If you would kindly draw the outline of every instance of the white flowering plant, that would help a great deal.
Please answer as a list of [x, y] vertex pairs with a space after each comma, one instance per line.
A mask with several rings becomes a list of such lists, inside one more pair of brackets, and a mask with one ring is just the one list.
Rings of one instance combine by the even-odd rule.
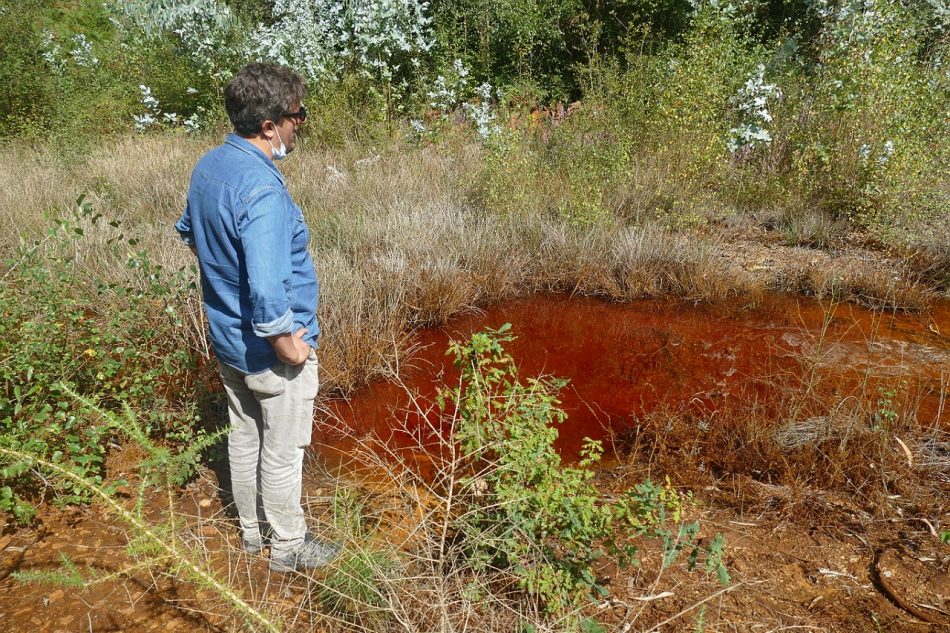
[[70, 66], [78, 68], [95, 69], [99, 64], [99, 60], [94, 53], [92, 41], [83, 33], [76, 33], [66, 39], [67, 49], [60, 43], [61, 39], [57, 34], [50, 30], [45, 30], [41, 39], [40, 56], [52, 72], [59, 77], [65, 75]]
[[781, 97], [781, 91], [776, 84], [766, 82], [765, 77], [766, 68], [764, 64], [759, 64], [732, 100], [739, 114], [739, 124], [730, 129], [727, 147], [733, 155], [748, 155], [758, 148], [770, 146], [772, 141], [770, 128], [774, 119], [769, 106]]
[[496, 122], [497, 117], [492, 105], [493, 88], [489, 82], [484, 82], [475, 89], [479, 100], [474, 103], [463, 103], [463, 108], [474, 124], [479, 138], [482, 142], [486, 142], [501, 131]]
[[152, 39], [171, 36], [178, 44], [177, 51], [210, 76], [220, 76], [233, 60], [235, 34], [241, 31], [241, 23], [227, 5], [216, 0], [127, 0], [122, 2], [112, 1], [111, 8], [115, 15], [125, 19], [115, 21], [120, 26], [130, 30], [133, 38]]
[[99, 60], [93, 53], [92, 42], [87, 38], [85, 34], [80, 33], [73, 35], [73, 46], [69, 54], [77, 66], [92, 68], [99, 64]]
[[271, 24], [261, 24], [249, 34], [244, 52], [248, 58], [272, 61], [292, 67], [316, 84], [336, 82], [346, 72], [355, 72], [368, 80], [367, 89], [381, 89], [387, 116], [391, 118], [400, 107], [402, 100], [412, 92], [420, 74], [424, 58], [434, 44], [428, 13], [429, 3], [422, 0], [273, 0]]
[[42, 35], [41, 42], [40, 55], [46, 64], [54, 74], [60, 76], [65, 73], [68, 62], [61, 45], [59, 43], [55, 34], [51, 31], [47, 30]]
[[426, 90], [427, 106], [440, 113], [446, 114], [457, 108], [470, 94], [470, 72], [461, 59], [455, 59], [449, 69], [436, 75]]

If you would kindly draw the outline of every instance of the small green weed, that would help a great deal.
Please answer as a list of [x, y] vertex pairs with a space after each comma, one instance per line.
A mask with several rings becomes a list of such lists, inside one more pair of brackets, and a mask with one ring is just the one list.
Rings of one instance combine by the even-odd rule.
[[899, 405], [898, 397], [900, 390], [906, 386], [903, 382], [900, 386], [887, 388], [883, 386], [878, 387], [879, 396], [876, 404], [877, 408], [874, 414], [874, 422], [873, 429], [885, 432], [895, 428], [899, 419], [899, 414], [897, 408]]

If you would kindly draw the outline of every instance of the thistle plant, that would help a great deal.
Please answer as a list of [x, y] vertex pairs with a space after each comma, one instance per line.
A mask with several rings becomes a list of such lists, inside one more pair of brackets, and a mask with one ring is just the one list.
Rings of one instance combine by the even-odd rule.
[[[128, 555], [135, 562], [117, 574], [91, 570], [84, 574], [67, 556], [62, 558], [63, 568], [58, 571], [25, 572], [14, 575], [20, 582], [40, 582], [81, 589], [140, 569], [169, 574], [178, 580], [187, 579], [200, 589], [212, 592], [227, 604], [241, 620], [254, 629], [276, 632], [282, 630], [278, 622], [250, 604], [226, 581], [220, 578], [177, 534], [174, 505], [174, 490], [192, 473], [201, 453], [220, 440], [224, 432], [201, 436], [174, 451], [151, 440], [145, 427], [128, 406], [119, 414], [104, 409], [91, 399], [80, 396], [65, 385], [61, 385], [62, 390], [80, 403], [83, 409], [98, 417], [103, 427], [120, 434], [144, 450], [146, 458], [140, 462], [137, 502], [131, 510], [116, 497], [115, 489], [125, 481], [106, 483], [95, 477], [90, 477], [81, 466], [56, 457], [47, 458], [19, 448], [13, 448], [0, 444], [0, 464], [6, 468], [15, 467], [46, 473], [52, 485], [70, 490], [76, 490], [101, 503], [129, 527], [133, 538], [128, 547]], [[168, 500], [168, 522], [156, 524], [146, 516], [144, 500], [147, 491], [156, 486], [163, 488]]]

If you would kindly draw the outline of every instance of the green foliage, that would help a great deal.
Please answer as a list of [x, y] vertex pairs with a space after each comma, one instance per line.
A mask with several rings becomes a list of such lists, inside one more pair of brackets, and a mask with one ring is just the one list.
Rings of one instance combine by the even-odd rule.
[[[950, 173], [950, 80], [946, 70], [950, 29], [944, 0], [889, 0], [794, 3], [628, 0], [600, 4], [584, 0], [452, 0], [434, 3], [401, 27], [414, 35], [395, 50], [377, 36], [374, 10], [395, 20], [400, 7], [383, 1], [363, 17], [362, 46], [377, 52], [359, 63], [343, 30], [334, 46], [311, 43], [330, 57], [317, 61], [333, 71], [311, 85], [309, 131], [320, 143], [384, 145], [410, 120], [425, 142], [456, 134], [451, 124], [476, 110], [474, 87], [487, 82], [491, 98], [477, 100], [486, 121], [504, 128], [494, 137], [471, 196], [481, 207], [507, 215], [537, 210], [572, 224], [655, 219], [679, 229], [704, 225], [714, 213], [767, 207], [779, 211], [788, 242], [826, 248], [848, 224], [871, 230], [883, 242], [908, 242], [917, 227], [942, 218], [948, 202], [945, 173]], [[233, 71], [248, 61], [283, 47], [298, 51], [284, 30], [269, 31], [279, 18], [263, 0], [140, 0], [129, 2], [30, 0], [0, 5], [0, 46], [5, 62], [0, 71], [0, 135], [50, 140], [76, 152], [112, 130], [212, 127], [225, 121], [219, 92]], [[533, 115], [559, 111], [559, 101], [583, 100], [567, 118], [550, 120]], [[307, 33], [336, 28], [316, 13], [298, 24]], [[452, 90], [446, 80], [457, 69], [471, 70], [466, 90]], [[761, 135], [737, 151], [736, 131]], [[756, 104], [755, 86], [768, 92], [768, 104]], [[343, 5], [319, 4], [343, 13]]]
[[4, 3], [0, 12], [0, 47], [4, 48], [4, 64], [0, 73], [10, 73], [9, 77], [3, 76], [2, 84], [9, 93], [0, 112], [0, 135], [50, 138], [67, 144], [76, 142], [77, 137], [107, 128], [132, 107], [131, 94], [122, 87], [127, 83], [115, 74], [110, 52], [114, 31], [107, 12], [100, 3], [88, 0], [66, 4], [48, 0], [32, 0], [24, 3]]
[[[515, 363], [502, 346], [512, 340], [508, 325], [474, 334], [467, 343], [453, 343], [449, 350], [462, 374], [459, 388], [442, 390], [438, 403], [455, 418], [454, 435], [471, 470], [461, 483], [468, 496], [465, 510], [456, 524], [469, 548], [468, 557], [476, 569], [507, 569], [516, 576], [522, 589], [540, 599], [549, 613], [563, 613], [607, 592], [595, 576], [594, 565], [603, 556], [612, 556], [622, 567], [636, 564], [634, 539], [643, 536], [662, 540], [664, 568], [672, 564], [682, 550], [688, 552], [691, 567], [702, 553], [696, 543], [698, 523], [683, 523], [691, 498], [674, 490], [668, 481], [664, 486], [645, 481], [613, 502], [602, 497], [591, 480], [595, 474], [591, 467], [599, 462], [603, 451], [599, 442], [587, 440], [577, 467], [563, 465], [553, 445], [558, 435], [556, 425], [566, 418], [556, 394], [567, 382], [559, 379], [520, 378]], [[707, 568], [718, 572], [721, 567], [721, 539], [718, 550], [709, 552]], [[723, 567], [721, 579], [729, 581]]]
[[[558, 195], [549, 202], [549, 209], [557, 219], [575, 226], [585, 226], [597, 223], [609, 223], [614, 219], [616, 211], [613, 193], [629, 183], [633, 159], [634, 145], [626, 125], [596, 103], [578, 107], [574, 115], [567, 118], [550, 132], [549, 137], [541, 143], [533, 142], [531, 149], [535, 174], [549, 183], [557, 183]], [[509, 182], [509, 188], [517, 187], [517, 183]], [[535, 192], [526, 192], [527, 197]]]
[[606, 3], [583, 0], [451, 0], [433, 3], [433, 18], [437, 44], [437, 59], [446, 60], [461, 59], [474, 70], [478, 80], [504, 86], [506, 94], [523, 93], [543, 101], [574, 100], [582, 96], [589, 64], [595, 60], [621, 57], [633, 34], [650, 35], [638, 45], [640, 51], [674, 41], [687, 31], [692, 18], [693, 6], [686, 0], [660, 1], [654, 0], [618, 0]]
[[876, 404], [876, 410], [873, 414], [872, 428], [886, 434], [892, 432], [897, 426], [900, 416], [899, 409], [901, 392], [906, 389], [906, 383], [902, 380], [899, 384], [886, 387], [883, 385], [878, 386], [878, 398]]
[[548, 97], [564, 98], [570, 90], [568, 71], [578, 45], [577, 34], [589, 28], [589, 19], [583, 3], [578, 0], [564, 2], [548, 0], [453, 0], [436, 4], [434, 12], [434, 28], [444, 59], [460, 58], [475, 70], [479, 80], [491, 79], [502, 85], [526, 78], [534, 81]]
[[88, 586], [88, 581], [68, 555], [61, 552], [60, 556], [61, 570], [43, 570], [20, 572], [13, 572], [13, 577], [19, 582], [26, 583], [47, 584], [56, 586], [80, 589]]
[[[250, 628], [276, 632], [282, 630], [278, 622], [247, 603], [238, 593], [207, 566], [206, 557], [193, 549], [193, 539], [183, 540], [178, 531], [172, 492], [191, 472], [200, 455], [223, 436], [226, 431], [198, 436], [174, 450], [149, 438], [149, 429], [128, 406], [118, 413], [103, 408], [90, 399], [63, 388], [86, 412], [96, 418], [107, 431], [135, 444], [144, 451], [146, 458], [138, 464], [139, 501], [131, 510], [115, 496], [115, 488], [120, 482], [103, 483], [100, 478], [89, 474], [85, 466], [74, 461], [55, 460], [23, 449], [0, 444], [0, 464], [21, 464], [32, 470], [44, 472], [51, 486], [71, 494], [80, 491], [82, 496], [96, 499], [106, 505], [131, 530], [127, 553], [133, 563], [117, 571], [105, 571], [91, 568], [81, 571], [72, 560], [65, 556], [61, 557], [62, 565], [59, 570], [30, 571], [16, 574], [15, 578], [22, 582], [37, 582], [77, 588], [83, 588], [144, 569], [151, 574], [165, 573], [179, 581], [191, 581], [198, 590], [211, 592], [231, 606], [236, 616]], [[169, 503], [166, 521], [156, 523], [145, 513], [144, 490], [156, 485], [164, 487]]]
[[732, 157], [729, 151], [730, 130], [738, 123], [735, 97], [755, 67], [763, 61], [763, 48], [749, 39], [741, 20], [733, 18], [726, 12], [728, 8], [712, 2], [701, 3], [689, 29], [683, 35], [682, 41], [669, 48], [662, 57], [666, 64], [646, 66], [654, 73], [640, 78], [658, 85], [654, 114], [644, 122], [642, 148], [655, 155], [663, 170], [661, 190], [673, 193], [667, 198], [660, 197], [654, 204], [653, 214], [673, 228], [687, 228], [704, 223], [706, 218], [695, 211], [695, 191], [715, 191], [726, 178], [732, 166]]
[[[194, 115], [196, 124], [222, 118], [218, 91], [227, 74], [220, 65], [230, 68], [239, 63], [232, 57], [214, 55], [216, 66], [208, 67], [209, 55], [193, 56], [184, 53], [180, 36], [170, 30], [147, 35], [113, 4], [91, 0], [65, 3], [54, 0], [0, 3], [0, 48], [5, 62], [0, 69], [0, 135], [48, 139], [68, 148], [80, 149], [105, 134], [132, 128], [133, 116], [145, 113], [139, 84], [149, 86], [164, 112], [176, 116], [156, 122], [159, 127], [177, 125]], [[220, 41], [214, 51], [230, 51], [229, 41]]]
[[41, 129], [49, 119], [49, 109], [53, 99], [53, 90], [40, 53], [42, 46], [42, 33], [35, 21], [35, 16], [42, 4], [42, 0], [9, 1], [3, 0], [0, 4], [0, 58], [3, 62], [0, 66], [0, 136], [24, 133], [25, 129]]
[[[704, 3], [695, 17], [691, 27], [684, 35], [683, 40], [669, 50], [668, 74], [662, 84], [664, 89], [658, 94], [656, 140], [668, 141], [672, 135], [684, 136], [694, 141], [696, 157], [687, 166], [697, 169], [724, 156], [725, 126], [729, 124], [730, 101], [761, 55], [739, 32], [739, 24], [723, 15], [722, 10], [714, 3]], [[693, 173], [685, 172], [685, 176], [692, 177]]]
[[350, 143], [373, 146], [386, 141], [388, 136], [385, 119], [386, 109], [386, 101], [379, 92], [368, 89], [366, 78], [354, 73], [346, 73], [339, 80], [322, 85], [314, 86], [308, 101], [312, 109], [320, 114], [311, 118], [303, 129], [305, 135], [328, 147], [343, 147]]
[[[16, 522], [23, 524], [30, 522], [36, 514], [36, 508], [29, 503], [25, 501], [16, 494], [10, 485], [0, 486], [0, 510], [10, 513]], [[8, 466], [3, 466], [0, 470], [0, 477], [4, 480], [9, 480], [20, 476], [26, 469], [23, 464], [13, 464]]]
[[[76, 253], [86, 230], [109, 230], [114, 245], [135, 246], [135, 239], [126, 239], [114, 228], [102, 228], [99, 216], [81, 196], [71, 217], [58, 220], [43, 240], [22, 248], [18, 258], [7, 261], [0, 293], [0, 438], [5, 447], [43, 457], [55, 463], [71, 463], [83, 478], [98, 482], [112, 431], [83, 397], [90, 397], [107, 410], [142, 410], [148, 435], [183, 441], [192, 439], [191, 417], [174, 410], [180, 403], [170, 378], [185, 373], [192, 363], [187, 349], [168, 350], [169, 332], [182, 325], [175, 316], [173, 296], [188, 289], [183, 270], [171, 275], [151, 262], [144, 251], [129, 256], [127, 265], [132, 268], [132, 283], [122, 284], [89, 278], [77, 270]], [[30, 515], [15, 491], [30, 481], [24, 469], [14, 464], [0, 470], [0, 508], [23, 520]], [[65, 482], [57, 501], [66, 504], [86, 500], [86, 492]]]
[[607, 113], [590, 112], [585, 107], [577, 117], [570, 118], [549, 132], [547, 138], [539, 138], [528, 130], [503, 130], [486, 144], [484, 158], [470, 188], [470, 201], [495, 214], [506, 217], [524, 216], [539, 212], [574, 226], [588, 226], [592, 224], [612, 221], [615, 212], [612, 194], [628, 182], [631, 166], [631, 147], [624, 129]]
[[932, 193], [936, 188], [932, 178], [947, 153], [933, 145], [934, 139], [947, 137], [946, 106], [950, 93], [945, 75], [927, 61], [914, 12], [893, 0], [879, 0], [856, 10], [853, 19], [828, 18], [822, 36], [822, 59], [813, 78], [790, 95], [799, 119], [809, 122], [788, 132], [795, 177], [814, 204], [834, 217], [846, 217], [877, 230], [885, 237], [899, 230], [901, 224], [930, 216], [941, 202]]
[[498, 135], [487, 145], [486, 154], [474, 181], [469, 188], [470, 200], [480, 207], [504, 217], [516, 217], [544, 204], [542, 200], [537, 199], [536, 194], [541, 180], [552, 180], [549, 166], [540, 164], [539, 156], [532, 150], [530, 139], [516, 131], [510, 130]]
[[391, 578], [397, 562], [393, 552], [387, 549], [370, 548], [363, 546], [344, 548], [342, 554], [325, 577], [316, 592], [321, 605], [328, 612], [348, 622], [359, 623], [361, 628], [369, 630], [378, 630], [387, 604], [386, 585], [383, 579]]

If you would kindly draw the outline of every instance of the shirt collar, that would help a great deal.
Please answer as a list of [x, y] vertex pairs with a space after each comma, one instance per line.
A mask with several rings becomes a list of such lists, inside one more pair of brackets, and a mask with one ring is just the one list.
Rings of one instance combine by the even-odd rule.
[[234, 147], [262, 161], [279, 179], [282, 184], [286, 185], [283, 174], [277, 168], [274, 164], [273, 160], [257, 147], [242, 137], [232, 132], [227, 135], [225, 143]]

